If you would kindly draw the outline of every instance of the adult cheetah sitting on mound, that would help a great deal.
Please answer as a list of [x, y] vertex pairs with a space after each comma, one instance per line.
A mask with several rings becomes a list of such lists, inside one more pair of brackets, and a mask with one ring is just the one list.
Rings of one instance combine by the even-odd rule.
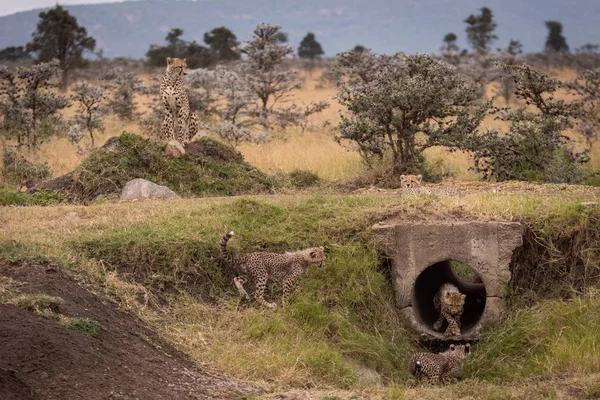
[[427, 353], [416, 353], [411, 357], [409, 367], [410, 373], [419, 380], [426, 376], [430, 384], [440, 383], [445, 384], [449, 383], [454, 379], [459, 377], [461, 372], [464, 361], [470, 352], [470, 344], [462, 345], [451, 344], [448, 350], [439, 354]]
[[445, 332], [445, 336], [457, 336], [461, 335], [461, 318], [464, 310], [464, 306], [466, 295], [461, 293], [456, 286], [450, 283], [443, 283], [433, 299], [435, 309], [440, 312], [439, 318], [432, 327], [436, 330], [440, 330], [445, 319], [448, 323], [448, 326]]
[[277, 281], [283, 285], [282, 307], [285, 307], [296, 282], [310, 265], [324, 266], [325, 256], [323, 247], [309, 248], [293, 252], [282, 253], [256, 252], [235, 256], [227, 250], [227, 243], [235, 233], [229, 232], [223, 236], [220, 242], [220, 251], [222, 256], [231, 267], [235, 268], [237, 275], [234, 279], [234, 283], [241, 297], [250, 298], [243, 285], [250, 279], [255, 283], [255, 299], [262, 305], [269, 308], [275, 308], [276, 304], [265, 301], [263, 297], [268, 280]]
[[182, 144], [190, 141], [193, 136], [198, 132], [198, 123], [196, 114], [190, 112], [189, 100], [183, 84], [183, 75], [186, 75], [187, 69], [186, 59], [172, 58], [167, 56], [167, 68], [160, 85], [160, 92], [165, 110], [165, 114], [161, 131], [160, 139], [167, 141], [172, 139], [177, 140]]

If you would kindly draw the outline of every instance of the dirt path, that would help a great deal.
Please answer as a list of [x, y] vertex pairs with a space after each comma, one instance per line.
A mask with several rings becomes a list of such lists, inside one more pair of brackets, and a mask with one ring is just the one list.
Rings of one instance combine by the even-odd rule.
[[199, 370], [188, 357], [159, 338], [155, 333], [143, 326], [137, 318], [118, 309], [115, 304], [102, 300], [74, 277], [56, 268], [40, 266], [11, 266], [0, 263], [0, 277], [11, 278], [17, 291], [22, 294], [42, 293], [63, 299], [57, 312], [64, 316], [89, 318], [99, 322], [102, 327], [97, 337], [68, 328], [54, 319], [46, 318], [11, 304], [0, 304], [0, 399], [170, 399], [221, 399], [236, 398], [261, 391], [258, 387], [231, 379], [207, 370]]

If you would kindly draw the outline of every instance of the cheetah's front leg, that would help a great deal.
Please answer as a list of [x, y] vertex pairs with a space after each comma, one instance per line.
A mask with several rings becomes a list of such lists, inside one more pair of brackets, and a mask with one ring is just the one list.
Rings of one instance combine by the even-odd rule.
[[287, 278], [283, 283], [282, 308], [287, 306], [289, 297], [295, 286], [297, 279], [298, 278], [294, 276], [294, 277]]
[[437, 321], [435, 322], [433, 326], [434, 330], [439, 331], [441, 330], [442, 325], [445, 318], [445, 316], [443, 312], [440, 312], [440, 314]]

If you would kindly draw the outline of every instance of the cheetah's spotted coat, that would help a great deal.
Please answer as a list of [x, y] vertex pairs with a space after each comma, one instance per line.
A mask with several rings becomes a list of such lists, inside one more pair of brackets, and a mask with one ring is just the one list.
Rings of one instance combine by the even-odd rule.
[[255, 283], [255, 299], [261, 304], [269, 308], [275, 308], [276, 304], [267, 302], [263, 296], [268, 280], [276, 281], [282, 284], [283, 288], [282, 304], [284, 308], [296, 282], [311, 264], [322, 266], [325, 260], [324, 247], [309, 248], [293, 252], [282, 253], [254, 252], [236, 256], [227, 251], [227, 243], [233, 235], [232, 231], [222, 237], [220, 244], [220, 251], [223, 257], [236, 271], [237, 275], [234, 279], [234, 283], [241, 297], [250, 298], [243, 285], [250, 279]]

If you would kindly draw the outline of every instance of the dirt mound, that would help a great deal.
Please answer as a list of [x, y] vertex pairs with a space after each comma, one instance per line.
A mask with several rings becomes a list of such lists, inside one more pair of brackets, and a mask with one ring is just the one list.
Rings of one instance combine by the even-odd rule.
[[126, 183], [132, 179], [141, 178], [169, 188], [182, 196], [219, 196], [266, 193], [271, 193], [271, 183], [266, 176], [246, 162], [240, 153], [229, 147], [209, 138], [202, 138], [186, 145], [186, 156], [179, 159], [168, 159], [164, 153], [164, 146], [158, 142], [135, 135], [124, 133], [118, 137], [111, 138], [100, 148], [83, 161], [78, 168], [70, 173], [35, 186], [30, 193], [41, 189], [64, 192], [72, 202], [89, 202], [101, 196], [118, 195]]
[[80, 330], [69, 328], [55, 319], [43, 317], [12, 304], [0, 304], [0, 399], [6, 399], [170, 399], [220, 399], [235, 398], [259, 391], [256, 387], [221, 376], [206, 369], [201, 370], [185, 355], [166, 343], [134, 317], [119, 310], [117, 306], [96, 296], [82, 283], [58, 269], [39, 266], [16, 266], [0, 265], [0, 277], [11, 278], [20, 295], [43, 293], [62, 300], [57, 308], [60, 315], [90, 319], [99, 322], [101, 329], [96, 337]]

